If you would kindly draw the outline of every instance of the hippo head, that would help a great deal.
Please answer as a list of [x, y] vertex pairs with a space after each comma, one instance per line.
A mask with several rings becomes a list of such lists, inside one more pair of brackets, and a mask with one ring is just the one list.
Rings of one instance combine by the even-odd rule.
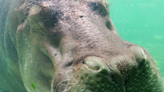
[[34, 92], [34, 90], [30, 83], [36, 83], [35, 92], [103, 92], [163, 92], [162, 83], [160, 75], [158, 70], [153, 60], [146, 50], [139, 46], [128, 42], [120, 38], [112, 21], [110, 18], [109, 13], [108, 4], [106, 0], [27, 0], [20, 2], [22, 0], [17, 0], [12, 4], [16, 8], [11, 9], [9, 29], [11, 34], [10, 34], [18, 55], [20, 72], [24, 85], [28, 92]]

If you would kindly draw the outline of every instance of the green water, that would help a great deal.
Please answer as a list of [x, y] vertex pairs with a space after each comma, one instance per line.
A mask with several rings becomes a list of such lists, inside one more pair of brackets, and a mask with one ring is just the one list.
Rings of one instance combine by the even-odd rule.
[[122, 38], [128, 41], [139, 45], [145, 48], [151, 54], [155, 61], [163, 78], [164, 78], [164, 0], [109, 0], [110, 4], [110, 15], [121, 37]]

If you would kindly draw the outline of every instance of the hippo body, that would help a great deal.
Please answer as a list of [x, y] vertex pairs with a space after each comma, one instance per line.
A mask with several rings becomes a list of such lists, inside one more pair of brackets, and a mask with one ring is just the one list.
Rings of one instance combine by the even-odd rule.
[[120, 38], [112, 21], [110, 18], [109, 13], [108, 4], [106, 0], [0, 0], [0, 71], [0, 89], [6, 92], [163, 92], [163, 86], [161, 77], [153, 59], [145, 49], [137, 45], [128, 42]]

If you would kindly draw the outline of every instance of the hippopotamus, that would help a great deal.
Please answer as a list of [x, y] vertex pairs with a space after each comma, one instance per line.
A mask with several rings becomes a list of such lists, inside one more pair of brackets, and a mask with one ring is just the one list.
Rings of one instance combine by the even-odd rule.
[[163, 92], [163, 84], [161, 76], [155, 62], [149, 53], [142, 47], [126, 41], [119, 37], [119, 35], [110, 17], [109, 5], [106, 0], [0, 0], [0, 54], [1, 58], [0, 63], [0, 89], [4, 92]]

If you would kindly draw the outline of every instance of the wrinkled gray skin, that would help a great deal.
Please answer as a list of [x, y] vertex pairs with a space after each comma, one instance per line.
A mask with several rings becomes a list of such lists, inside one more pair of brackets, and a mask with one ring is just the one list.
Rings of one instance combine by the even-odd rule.
[[[108, 4], [106, 0], [12, 0], [0, 0], [1, 7], [0, 8], [0, 53], [1, 57], [0, 66], [0, 89], [9, 92], [163, 92], [162, 79], [156, 66], [153, 60], [146, 50], [141, 47], [131, 43], [127, 42], [120, 38], [108, 14], [109, 14]], [[37, 85], [33, 85], [34, 82]]]

